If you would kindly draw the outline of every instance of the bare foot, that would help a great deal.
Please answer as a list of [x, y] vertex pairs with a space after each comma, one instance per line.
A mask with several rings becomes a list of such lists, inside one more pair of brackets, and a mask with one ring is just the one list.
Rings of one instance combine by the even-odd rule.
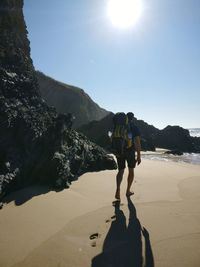
[[126, 192], [126, 196], [129, 197], [135, 194], [133, 193], [135, 192], [130, 191], [128, 192]]
[[120, 200], [120, 192], [118, 191], [116, 191], [115, 198], [118, 200]]

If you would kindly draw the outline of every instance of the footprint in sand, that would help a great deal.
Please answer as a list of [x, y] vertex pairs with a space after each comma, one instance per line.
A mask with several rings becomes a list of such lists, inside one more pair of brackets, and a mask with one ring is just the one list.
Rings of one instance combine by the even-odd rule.
[[91, 241], [92, 240], [100, 237], [100, 234], [99, 233], [95, 233], [91, 235], [90, 236]]
[[99, 233], [95, 233], [91, 235], [90, 234], [90, 238], [89, 236], [90, 240], [94, 240], [91, 242], [91, 246], [93, 247], [96, 247], [96, 239], [99, 238], [100, 238], [100, 234]]
[[96, 241], [93, 241], [91, 244], [92, 247], [96, 247]]

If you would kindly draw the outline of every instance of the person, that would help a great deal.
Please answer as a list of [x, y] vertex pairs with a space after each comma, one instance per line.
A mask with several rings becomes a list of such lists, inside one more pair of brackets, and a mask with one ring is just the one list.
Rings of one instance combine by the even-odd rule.
[[[133, 121], [134, 115], [132, 112], [128, 112], [127, 115], [128, 119], [128, 123], [130, 131], [128, 134], [131, 139], [132, 137], [132, 143], [131, 147], [127, 148], [124, 154], [120, 156], [116, 156], [117, 159], [118, 171], [116, 178], [116, 189], [115, 198], [120, 201], [120, 187], [123, 177], [124, 172], [126, 165], [126, 161], [128, 165], [128, 172], [127, 185], [126, 196], [129, 197], [135, 193], [131, 191], [131, 186], [133, 182], [134, 178], [134, 169], [136, 166], [136, 164], [140, 165], [141, 161], [141, 150], [140, 137], [140, 133], [138, 127], [134, 125]], [[135, 152], [136, 151], [137, 156], [135, 159]]]

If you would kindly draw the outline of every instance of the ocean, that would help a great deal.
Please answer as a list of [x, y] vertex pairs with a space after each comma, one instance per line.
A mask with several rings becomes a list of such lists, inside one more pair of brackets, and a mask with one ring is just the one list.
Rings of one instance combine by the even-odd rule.
[[[149, 152], [142, 154], [142, 157], [147, 159], [154, 160], [169, 161], [178, 162], [182, 162], [191, 164], [195, 164], [200, 165], [200, 153], [185, 153], [181, 156], [170, 155], [168, 154], [164, 154], [162, 150], [158, 150], [155, 152]], [[192, 129], [188, 129], [190, 133], [190, 135], [195, 137], [200, 137], [200, 128], [190, 128]]]

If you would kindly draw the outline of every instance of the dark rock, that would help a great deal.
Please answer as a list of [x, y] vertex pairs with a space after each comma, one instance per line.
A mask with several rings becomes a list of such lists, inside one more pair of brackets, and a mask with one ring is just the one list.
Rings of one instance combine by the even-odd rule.
[[108, 135], [108, 131], [112, 131], [112, 123], [113, 113], [109, 113], [109, 115], [99, 121], [93, 121], [88, 124], [84, 125], [77, 130], [81, 132], [84, 134], [93, 142], [109, 150], [110, 144], [110, 139]]
[[191, 137], [191, 141], [193, 145], [194, 148], [195, 146], [195, 151], [193, 152], [200, 153], [200, 137]]
[[8, 191], [33, 183], [44, 183], [59, 187], [68, 187], [73, 180], [79, 175], [87, 171], [93, 171], [116, 168], [116, 164], [113, 158], [107, 155], [103, 149], [88, 141], [86, 137], [74, 131], [70, 131], [71, 123], [66, 115], [58, 115], [54, 108], [49, 108], [40, 95], [34, 69], [30, 55], [30, 48], [25, 24], [22, 11], [23, 1], [5, 0], [0, 1], [0, 124], [1, 128], [0, 135], [0, 198], [4, 197]]
[[168, 149], [173, 150], [178, 150], [182, 152], [194, 152], [197, 150], [196, 149], [189, 134], [189, 132], [188, 130], [178, 126], [167, 126], [167, 127], [160, 131], [154, 136], [154, 140], [153, 140], [156, 146], [159, 147]]
[[86, 137], [80, 134], [73, 130], [72, 131], [66, 130], [62, 132], [57, 128], [51, 127], [44, 138], [41, 138], [37, 147], [37, 152], [35, 149], [34, 154], [37, 155], [38, 164], [33, 164], [33, 160], [28, 167], [28, 171], [31, 167], [32, 171], [32, 176], [34, 180], [35, 176], [41, 183], [49, 183], [57, 187], [61, 184], [63, 188], [64, 187], [68, 187], [71, 182], [76, 179], [80, 175], [88, 171], [96, 171], [106, 169], [115, 169], [116, 165], [112, 157], [106, 154], [104, 150], [101, 148], [88, 141]]
[[155, 151], [156, 147], [155, 146], [155, 142], [154, 144], [153, 137], [160, 131], [152, 125], [150, 125], [142, 120], [137, 120], [135, 117], [134, 119], [134, 124], [139, 128], [141, 135], [141, 144], [142, 150], [147, 151]]
[[169, 150], [171, 151], [166, 151], [165, 154], [170, 154], [177, 155], [181, 156], [179, 155], [184, 155], [182, 154], [184, 153], [178, 150]]
[[141, 138], [141, 147], [142, 151], [154, 151], [156, 150], [155, 146], [151, 137], [147, 136], [144, 136], [142, 133]]

